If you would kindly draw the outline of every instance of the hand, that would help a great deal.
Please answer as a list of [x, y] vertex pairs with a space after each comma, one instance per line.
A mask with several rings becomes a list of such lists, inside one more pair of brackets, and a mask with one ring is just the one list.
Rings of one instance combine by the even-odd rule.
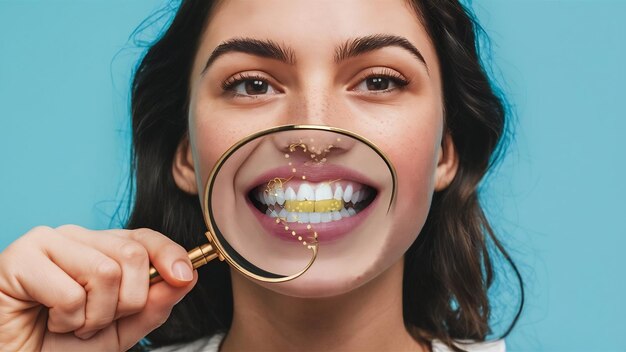
[[[92, 350], [126, 350], [166, 320], [173, 306], [189, 292], [197, 281], [197, 276], [183, 248], [162, 234], [148, 229], [92, 231], [74, 225], [67, 225], [58, 228], [38, 227], [28, 232], [0, 253], [0, 351], [49, 350], [57, 351]], [[148, 273], [151, 262], [165, 280], [150, 287]]]

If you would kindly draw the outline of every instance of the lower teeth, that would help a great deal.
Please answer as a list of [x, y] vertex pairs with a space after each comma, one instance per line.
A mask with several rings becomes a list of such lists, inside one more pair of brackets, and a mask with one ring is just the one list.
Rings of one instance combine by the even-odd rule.
[[329, 212], [289, 212], [284, 209], [279, 211], [268, 208], [265, 214], [273, 218], [279, 218], [284, 219], [287, 223], [292, 223], [296, 222], [301, 223], [309, 223], [313, 224], [318, 223], [323, 223], [341, 220], [341, 219], [353, 216], [357, 214], [356, 210], [352, 207], [348, 208], [343, 208], [339, 211]]

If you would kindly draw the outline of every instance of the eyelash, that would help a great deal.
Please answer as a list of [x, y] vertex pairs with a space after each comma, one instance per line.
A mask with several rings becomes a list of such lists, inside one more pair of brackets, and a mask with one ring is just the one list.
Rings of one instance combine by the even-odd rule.
[[393, 90], [398, 89], [402, 90], [412, 82], [397, 72], [388, 68], [385, 68], [378, 72], [376, 70], [372, 69], [370, 73], [360, 79], [359, 82], [360, 83], [365, 80], [372, 78], [385, 78], [390, 80], [397, 85], [397, 88], [393, 88], [380, 91], [373, 91], [369, 94], [375, 94], [388, 92]]
[[[379, 91], [373, 91], [369, 94], [375, 94], [388, 92], [397, 89], [402, 90], [411, 83], [410, 80], [404, 77], [397, 72], [390, 69], [386, 68], [377, 73], [373, 68], [370, 73], [362, 77], [359, 81], [359, 83], [370, 78], [385, 78], [391, 80], [398, 87]], [[240, 73], [230, 77], [221, 83], [221, 87], [224, 92], [234, 93], [234, 88], [243, 82], [250, 80], [259, 80], [267, 83], [268, 79], [258, 74]]]
[[258, 80], [266, 82], [268, 81], [267, 78], [257, 74], [239, 73], [230, 77], [221, 83], [221, 86], [224, 92], [232, 92], [236, 86], [243, 82], [250, 80]]

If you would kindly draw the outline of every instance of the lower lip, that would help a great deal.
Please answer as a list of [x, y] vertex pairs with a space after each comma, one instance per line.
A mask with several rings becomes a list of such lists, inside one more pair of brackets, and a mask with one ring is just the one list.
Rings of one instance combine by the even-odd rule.
[[[308, 223], [288, 222], [282, 223], [276, 223], [276, 218], [270, 217], [264, 214], [255, 207], [250, 200], [246, 197], [248, 206], [250, 207], [252, 212], [259, 222], [268, 233], [281, 239], [289, 241], [297, 240], [298, 236], [302, 236], [302, 241], [309, 241], [313, 240], [313, 231], [317, 232], [319, 242], [333, 242], [346, 236], [364, 221], [377, 204], [378, 200], [378, 195], [365, 209], [350, 217], [335, 221], [324, 223], [311, 224], [311, 230], [307, 229]], [[296, 235], [292, 235], [292, 231], [296, 231]], [[286, 225], [289, 229], [285, 230]]]

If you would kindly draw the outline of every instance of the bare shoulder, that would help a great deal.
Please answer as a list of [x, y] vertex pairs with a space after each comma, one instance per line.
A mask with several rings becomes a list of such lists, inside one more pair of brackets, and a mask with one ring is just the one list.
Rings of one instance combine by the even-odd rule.
[[[499, 340], [482, 342], [458, 341], [455, 344], [462, 349], [471, 352], [505, 352], [506, 350], [505, 341], [503, 339]], [[445, 345], [439, 341], [436, 340], [432, 342], [432, 348], [433, 352], [452, 352], [452, 350]]]

